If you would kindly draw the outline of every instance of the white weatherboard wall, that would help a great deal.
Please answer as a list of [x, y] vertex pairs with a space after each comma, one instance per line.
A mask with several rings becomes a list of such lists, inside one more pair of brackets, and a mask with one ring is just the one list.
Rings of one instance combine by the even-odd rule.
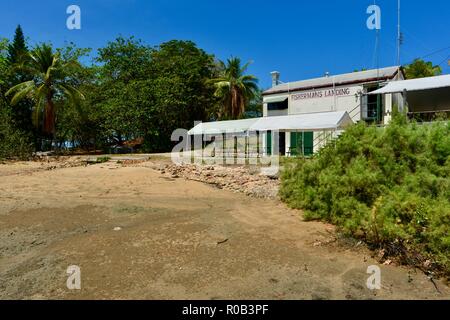
[[384, 101], [384, 124], [388, 124], [391, 122], [393, 113], [393, 95], [391, 94], [387, 94], [383, 97]]
[[[264, 102], [263, 106], [263, 117], [267, 117], [284, 116], [289, 115], [289, 109], [283, 110], [268, 110], [268, 103]], [[287, 93], [283, 93], [281, 94], [277, 94], [271, 95], [267, 97], [263, 97], [265, 102], [268, 99], [275, 99], [279, 98], [282, 99], [284, 98], [289, 99], [289, 94]], [[267, 149], [267, 136], [266, 132], [261, 134], [262, 143], [262, 147], [264, 151], [265, 153]], [[289, 150], [290, 142], [290, 135], [286, 135], [286, 152], [290, 151]], [[272, 144], [274, 144], [273, 138], [272, 140]], [[289, 101], [288, 99], [288, 103], [289, 105]]]
[[[361, 120], [361, 92], [365, 89], [361, 86], [357, 85], [358, 86], [344, 86], [330, 87], [312, 91], [306, 92], [306, 98], [303, 98], [303, 92], [291, 95], [290, 114], [300, 114], [313, 112], [345, 111], [352, 115], [354, 121], [356, 122]], [[330, 132], [319, 132], [315, 131], [313, 134], [313, 138], [314, 152], [318, 152], [323, 146], [326, 140], [326, 136]], [[313, 96], [313, 98], [308, 98], [308, 94]], [[299, 97], [295, 95], [301, 95]]]
[[[347, 111], [354, 122], [361, 121], [361, 115], [360, 109], [361, 101], [361, 93], [364, 89], [362, 85], [354, 85], [352, 86], [332, 86], [314, 90], [300, 91], [296, 91], [288, 93], [270, 95], [266, 97], [270, 99], [277, 98], [288, 97], [289, 110], [268, 111], [268, 103], [264, 103], [263, 113], [264, 117], [269, 117], [285, 115], [291, 115], [338, 111]], [[314, 131], [314, 141], [318, 141], [325, 132]], [[286, 134], [286, 153], [289, 152], [290, 144], [290, 134]], [[263, 146], [266, 150], [266, 134], [263, 135]], [[316, 145], [314, 152], [318, 151], [321, 145]]]
[[[354, 122], [362, 120], [363, 115], [361, 106], [363, 102], [367, 102], [368, 97], [363, 95], [367, 93], [368, 88], [374, 88], [378, 85], [398, 80], [403, 80], [403, 73], [398, 66], [393, 66], [379, 69], [367, 70], [363, 71], [299, 81], [279, 84], [264, 92], [264, 98], [263, 111], [264, 117], [270, 117], [283, 115], [287, 114], [291, 115], [313, 113], [339, 111], [347, 111]], [[405, 104], [401, 93], [382, 96], [384, 108], [384, 120], [387, 124], [391, 119], [392, 113], [395, 106], [401, 107]], [[288, 97], [288, 104], [289, 108], [286, 110], [268, 111], [268, 102], [281, 97]], [[323, 133], [314, 131], [315, 150], [319, 149], [321, 145], [320, 140]], [[289, 135], [286, 138], [287, 147], [290, 143]]]
[[[289, 97], [288, 101], [289, 109], [285, 110], [269, 111], [267, 102], [264, 103], [263, 114], [264, 117], [271, 116], [290, 115], [325, 112], [340, 111], [345, 111], [356, 114], [360, 111], [355, 109], [361, 104], [359, 94], [363, 91], [363, 87], [358, 85], [359, 86], [339, 86], [335, 88], [329, 87], [315, 90], [301, 91], [287, 93], [275, 95], [271, 95], [264, 99], [280, 97]], [[361, 119], [359, 114], [352, 120], [357, 121]], [[333, 93], [337, 91], [337, 95]]]
[[[331, 87], [320, 89], [291, 93], [290, 98], [290, 103], [289, 114], [299, 114], [320, 112], [343, 111], [347, 111], [349, 113], [360, 105], [359, 93], [363, 90], [363, 86], [341, 86], [335, 88]], [[358, 121], [359, 119], [354, 119]]]

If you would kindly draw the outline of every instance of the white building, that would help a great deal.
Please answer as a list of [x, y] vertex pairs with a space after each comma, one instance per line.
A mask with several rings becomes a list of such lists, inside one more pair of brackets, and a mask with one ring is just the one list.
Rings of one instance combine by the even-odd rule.
[[[329, 112], [344, 111], [348, 113], [353, 122], [366, 121], [371, 123], [384, 124], [388, 123], [392, 114], [393, 105], [403, 106], [402, 94], [367, 95], [370, 92], [379, 89], [390, 82], [404, 79], [404, 74], [401, 67], [388, 67], [384, 68], [337, 75], [329, 75], [319, 78], [287, 83], [281, 83], [279, 72], [272, 72], [272, 88], [263, 92], [263, 117], [285, 116]], [[310, 155], [323, 146], [330, 137], [328, 132], [316, 131], [280, 132], [279, 153], [284, 154], [300, 154]], [[272, 153], [275, 144], [269, 131], [264, 137], [264, 147], [267, 153]]]
[[[406, 111], [410, 117], [422, 121], [431, 121], [437, 113], [450, 113], [450, 75], [408, 80], [404, 80], [404, 74], [401, 67], [388, 67], [379, 69], [356, 72], [288, 83], [281, 83], [279, 72], [272, 72], [273, 87], [263, 92], [263, 118], [201, 123], [188, 132], [188, 136], [214, 136], [214, 146], [221, 145], [222, 156], [243, 154], [247, 157], [266, 155], [312, 155], [343, 132], [350, 124], [362, 121], [378, 125], [388, 124], [396, 108], [400, 111]], [[243, 142], [239, 143], [236, 137], [241, 137]]]

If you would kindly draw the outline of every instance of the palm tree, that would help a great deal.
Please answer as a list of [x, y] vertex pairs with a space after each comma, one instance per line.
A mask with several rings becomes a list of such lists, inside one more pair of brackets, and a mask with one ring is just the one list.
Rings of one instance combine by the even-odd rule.
[[245, 111], [245, 108], [249, 101], [254, 98], [258, 90], [257, 79], [254, 75], [246, 75], [245, 73], [250, 63], [241, 66], [241, 58], [233, 58], [228, 59], [226, 64], [220, 60], [221, 73], [220, 77], [212, 80], [216, 87], [215, 96], [221, 99], [222, 106], [225, 117], [233, 119], [239, 119]]
[[44, 114], [44, 132], [54, 138], [55, 132], [55, 123], [56, 119], [55, 100], [65, 97], [70, 103], [76, 104], [85, 97], [82, 93], [68, 83], [71, 67], [80, 65], [76, 60], [62, 61], [59, 52], [54, 52], [50, 45], [44, 44], [38, 46], [16, 65], [16, 68], [22, 69], [33, 77], [33, 80], [23, 82], [9, 89], [6, 95], [14, 94], [11, 100], [11, 104], [15, 105], [20, 101], [24, 99], [29, 98], [33, 100], [35, 104], [33, 118], [35, 125], [39, 125], [39, 115]]

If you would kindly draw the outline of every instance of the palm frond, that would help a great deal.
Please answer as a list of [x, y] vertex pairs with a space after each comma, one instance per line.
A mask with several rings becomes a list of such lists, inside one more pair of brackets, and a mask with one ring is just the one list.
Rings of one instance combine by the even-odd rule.
[[11, 105], [15, 105], [22, 100], [27, 97], [28, 97], [31, 92], [36, 89], [34, 81], [27, 81], [14, 86], [7, 91], [5, 95], [8, 96], [12, 94], [14, 94], [14, 95], [11, 100]]
[[207, 83], [214, 84], [227, 81], [229, 80], [225, 77], [218, 77], [220, 78], [209, 79], [208, 78]]
[[246, 104], [251, 100], [255, 98], [259, 89], [257, 84], [259, 79], [252, 75], [246, 75], [245, 73], [252, 62], [251, 61], [242, 66], [241, 65], [241, 59], [236, 57], [232, 57], [228, 59], [226, 64], [220, 61], [220, 64], [223, 68], [220, 77], [211, 80], [210, 82], [216, 86], [215, 96], [221, 99], [223, 109], [222, 113], [235, 119], [240, 118], [245, 111]]
[[241, 81], [255, 82], [256, 83], [258, 82], [258, 78], [254, 77], [256, 76], [250, 75], [245, 75], [241, 77]]
[[[34, 126], [39, 127], [40, 123], [40, 119], [43, 112], [45, 108], [45, 96], [43, 95], [39, 95], [36, 101], [35, 107], [33, 109], [32, 121]], [[39, 87], [38, 90], [40, 89]]]
[[254, 62], [252, 61], [250, 61], [248, 62], [241, 67], [240, 70], [241, 74], [244, 74], [247, 70], [249, 66]]
[[69, 99], [69, 103], [78, 108], [82, 100], [85, 100], [85, 97], [83, 93], [77, 89], [72, 86], [65, 84], [59, 84], [59, 86]]

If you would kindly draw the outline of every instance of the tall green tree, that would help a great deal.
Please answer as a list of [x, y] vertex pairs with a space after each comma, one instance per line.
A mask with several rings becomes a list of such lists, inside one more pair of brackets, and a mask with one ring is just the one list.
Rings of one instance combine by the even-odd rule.
[[98, 88], [91, 90], [87, 96], [87, 101], [93, 101], [92, 106], [100, 109], [104, 115], [103, 129], [109, 140], [121, 145], [124, 141], [139, 138], [144, 138], [146, 151], [169, 151], [171, 147], [171, 134], [175, 129], [192, 127], [195, 121], [204, 121], [208, 119], [210, 109], [216, 102], [214, 95], [214, 86], [207, 81], [216, 75], [214, 57], [199, 49], [193, 42], [175, 40], [164, 43], [157, 47], [152, 48], [133, 38], [119, 38], [100, 49], [97, 61], [101, 67]]
[[251, 99], [246, 107], [245, 112], [245, 118], [253, 118], [262, 117], [263, 115], [263, 103], [262, 90], [259, 88], [255, 93], [254, 97]]
[[22, 29], [20, 25], [18, 25], [15, 31], [13, 42], [9, 45], [8, 50], [8, 60], [10, 64], [15, 64], [22, 60], [28, 53], [28, 49], [26, 43], [25, 37]]
[[98, 86], [89, 91], [86, 101], [92, 101], [93, 108], [97, 108], [104, 115], [102, 125], [103, 131], [110, 141], [120, 145], [125, 141], [143, 136], [151, 128], [146, 121], [150, 115], [149, 107], [153, 104], [151, 85], [148, 80], [154, 77], [151, 65], [151, 48], [133, 37], [127, 38], [120, 37], [110, 42], [103, 48], [99, 49], [96, 61], [100, 66], [99, 71]]
[[[15, 34], [12, 42], [8, 46], [6, 58], [8, 67], [6, 71], [8, 82], [8, 88], [12, 87], [18, 84], [32, 79], [32, 75], [27, 74], [20, 66], [27, 60], [29, 51], [28, 49], [23, 31], [19, 24], [15, 30]], [[39, 144], [38, 142], [39, 132], [33, 125], [31, 114], [32, 116], [33, 102], [29, 99], [24, 99], [17, 104], [11, 111], [11, 116], [19, 129], [34, 137], [35, 145], [37, 148]]]
[[11, 158], [27, 159], [31, 154], [33, 148], [32, 147], [30, 136], [18, 126], [13, 115], [11, 107], [6, 99], [5, 94], [9, 85], [10, 67], [8, 60], [8, 41], [5, 39], [0, 39], [0, 159]]
[[237, 119], [242, 117], [248, 104], [255, 96], [258, 91], [258, 81], [256, 77], [252, 75], [247, 75], [246, 72], [250, 63], [246, 63], [242, 67], [240, 58], [235, 57], [227, 60], [228, 63], [220, 62], [221, 74], [218, 78], [213, 79], [216, 89], [215, 96], [221, 99], [222, 111], [222, 118], [226, 118]]
[[8, 39], [0, 38], [0, 95], [0, 99], [5, 99], [4, 94], [6, 90], [4, 92], [4, 88], [7, 86], [8, 78], [7, 80], [8, 61], [7, 57]]
[[436, 66], [431, 62], [427, 62], [421, 59], [415, 59], [414, 62], [409, 65], [408, 64], [405, 68], [405, 74], [407, 79], [412, 79], [428, 77], [437, 76], [442, 74], [442, 69], [440, 66]]
[[191, 128], [195, 121], [204, 121], [208, 120], [212, 108], [217, 102], [214, 96], [214, 85], [208, 81], [217, 75], [214, 57], [197, 47], [195, 43], [188, 41], [173, 40], [162, 44], [152, 52], [152, 65], [155, 77], [152, 82], [154, 87], [155, 99], [152, 121], [159, 134], [152, 136], [152, 145], [156, 146], [159, 151], [166, 151], [171, 145], [170, 137], [173, 131], [179, 128]]
[[7, 56], [8, 52], [9, 43], [8, 39], [0, 38], [0, 109], [0, 117], [4, 116], [6, 109], [9, 109], [8, 101], [5, 95], [6, 92], [9, 88], [9, 65]]
[[[73, 64], [65, 71], [72, 76], [66, 78], [66, 83], [84, 93], [85, 98], [75, 105], [66, 103], [64, 100], [59, 100], [56, 109], [56, 141], [61, 147], [65, 142], [70, 142], [73, 148], [79, 147], [85, 150], [91, 150], [102, 146], [102, 140], [101, 127], [102, 121], [105, 116], [96, 104], [96, 94], [99, 84], [99, 71], [101, 67], [96, 65], [85, 65]], [[90, 56], [91, 49], [87, 48], [78, 48], [74, 43], [70, 43], [64, 47], [57, 49], [61, 59], [64, 61], [79, 61]]]
[[43, 114], [43, 127], [46, 134], [53, 138], [55, 135], [55, 123], [56, 119], [55, 104], [55, 100], [65, 99], [72, 104], [77, 104], [80, 100], [84, 98], [83, 94], [74, 87], [68, 84], [68, 80], [71, 76], [70, 72], [74, 66], [79, 65], [76, 60], [63, 61], [58, 52], [54, 52], [50, 45], [44, 44], [36, 47], [28, 56], [25, 64], [21, 67], [32, 76], [33, 80], [23, 82], [10, 88], [5, 95], [12, 95], [11, 104], [14, 105], [26, 98], [31, 98], [34, 102], [34, 113], [35, 125], [39, 124], [40, 115]]

